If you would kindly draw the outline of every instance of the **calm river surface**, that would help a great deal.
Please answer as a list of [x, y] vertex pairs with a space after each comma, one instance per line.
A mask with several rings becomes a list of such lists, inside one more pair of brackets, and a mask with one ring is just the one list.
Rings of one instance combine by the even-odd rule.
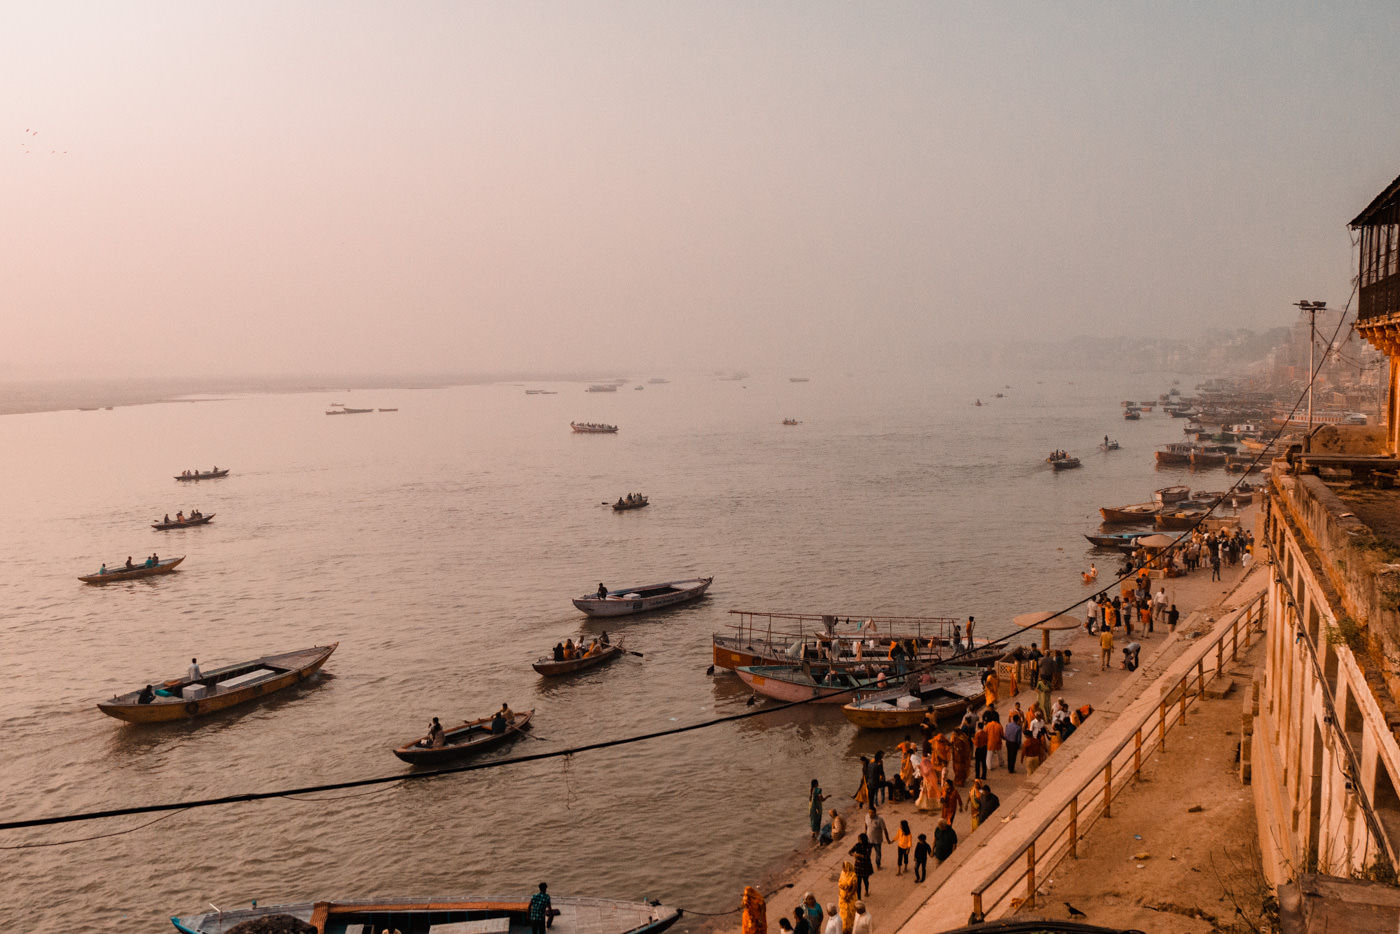
[[[778, 375], [731, 382], [696, 376], [609, 393], [585, 393], [580, 383], [528, 383], [557, 395], [525, 395], [523, 384], [271, 395], [0, 417], [0, 550], [6, 557], [0, 627], [6, 682], [1, 713], [0, 820], [253, 792], [405, 772], [389, 748], [422, 733], [433, 714], [448, 722], [487, 714], [502, 702], [536, 710], [536, 730], [512, 751], [538, 753], [743, 713], [748, 695], [735, 676], [706, 677], [711, 638], [739, 609], [813, 613], [978, 616], [980, 635], [1007, 631], [1010, 616], [1077, 601], [1098, 505], [1138, 502], [1183, 475], [1155, 471], [1150, 452], [1182, 431], [1159, 410], [1125, 423], [1118, 402], [1166, 391], [1170, 376], [1011, 371], [935, 374], [920, 378], [821, 376], [800, 384]], [[0, 846], [112, 837], [0, 853], [0, 915], [30, 931], [169, 931], [168, 916], [218, 906], [388, 894], [527, 893], [542, 879], [557, 893], [657, 899], [700, 912], [733, 908], [742, 888], [806, 841], [806, 787], [813, 776], [838, 796], [854, 791], [855, 755], [894, 742], [857, 734], [836, 709], [759, 717], [640, 744], [377, 789], [258, 802], [134, 817], [0, 833]], [[99, 714], [96, 701], [184, 672], [192, 655], [206, 667], [333, 641], [341, 644], [319, 678], [260, 703], [184, 725], [128, 726]], [[596, 588], [715, 575], [706, 600], [659, 613], [599, 625], [574, 611], [569, 598]], [[641, 653], [573, 678], [543, 681], [529, 663], [560, 639], [605, 627]], [[93, 588], [75, 577], [153, 552], [189, 557], [170, 577]], [[160, 534], [152, 519], [195, 507], [218, 516], [208, 527]], [[1042, 459], [1057, 446], [1083, 458], [1084, 469], [1053, 474]], [[616, 514], [602, 504], [632, 490], [651, 495], [649, 509]], [[173, 473], [216, 465], [233, 469], [225, 480], [178, 484]], [[618, 435], [573, 435], [571, 419], [618, 423]], [[327, 419], [330, 402], [400, 411]], [[1105, 433], [1123, 442], [1111, 455], [1096, 448]]]

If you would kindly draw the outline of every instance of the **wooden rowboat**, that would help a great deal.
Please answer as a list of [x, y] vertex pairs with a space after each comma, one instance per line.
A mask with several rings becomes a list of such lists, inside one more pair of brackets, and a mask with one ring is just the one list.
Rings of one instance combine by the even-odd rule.
[[1154, 502], [1118, 507], [1101, 507], [1100, 511], [1104, 523], [1126, 524], [1131, 523], [1150, 523], [1155, 515], [1161, 510], [1161, 504]]
[[547, 676], [556, 676], [568, 674], [592, 667], [614, 659], [623, 654], [623, 637], [620, 637], [609, 645], [601, 648], [598, 653], [557, 661], [551, 656], [543, 656], [533, 663], [533, 668], [540, 674]]
[[843, 713], [856, 727], [872, 729], [912, 728], [930, 716], [935, 720], [951, 717], [976, 708], [985, 701], [985, 694], [979, 674], [964, 675], [965, 669], [953, 680], [913, 691], [898, 689], [863, 696], [843, 706]]
[[573, 599], [573, 604], [589, 616], [608, 617], [634, 614], [661, 608], [696, 599], [704, 595], [713, 580], [713, 576], [643, 586], [605, 590], [605, 596], [600, 596], [596, 593]]
[[[399, 930], [407, 932], [448, 931], [472, 931], [478, 934], [527, 934], [532, 930], [528, 917], [530, 895], [518, 896], [455, 896], [378, 898], [366, 900], [324, 901], [220, 910], [170, 919], [181, 934], [224, 934], [236, 925], [286, 915], [310, 925], [320, 934]], [[549, 934], [659, 934], [680, 919], [681, 910], [647, 902], [631, 902], [609, 899], [551, 895], [553, 918]]]
[[612, 504], [612, 509], [616, 511], [623, 511], [642, 508], [649, 505], [649, 498], [642, 496], [629, 502], [621, 498], [617, 503]]
[[515, 714], [514, 721], [508, 722], [504, 731], [499, 733], [493, 732], [491, 726], [494, 715], [463, 723], [443, 731], [443, 746], [433, 746], [428, 735], [394, 749], [394, 754], [403, 761], [413, 764], [431, 764], [476, 754], [518, 739], [524, 731], [529, 729], [534, 709]]
[[881, 684], [877, 677], [861, 677], [851, 673], [836, 671], [831, 677], [820, 682], [802, 669], [789, 666], [742, 666], [735, 669], [740, 678], [757, 693], [783, 702], [812, 701], [816, 703], [843, 704], [849, 701], [857, 690], [884, 690], [889, 683]]
[[242, 662], [201, 673], [201, 677], [194, 681], [185, 678], [156, 682], [165, 696], [159, 694], [149, 703], [139, 703], [140, 690], [121, 695], [96, 705], [104, 714], [131, 722], [162, 722], [198, 717], [261, 698], [306, 679], [319, 670], [338, 646], [337, 642], [326, 646], [318, 646]]
[[185, 556], [181, 556], [162, 560], [153, 565], [136, 565], [129, 569], [121, 565], [114, 568], [110, 568], [104, 573], [82, 576], [77, 578], [85, 583], [96, 584], [105, 584], [120, 581], [147, 577], [169, 573], [184, 560]]
[[152, 528], [158, 530], [170, 530], [203, 525], [207, 524], [213, 520], [215, 514], [212, 513], [207, 515], [203, 515], [193, 518], [186, 518], [182, 520], [175, 520], [167, 522], [161, 521], [152, 523]]
[[189, 474], [179, 475], [175, 475], [174, 479], [178, 481], [194, 481], [226, 477], [229, 473], [229, 468], [215, 469], [205, 472], [197, 472]]

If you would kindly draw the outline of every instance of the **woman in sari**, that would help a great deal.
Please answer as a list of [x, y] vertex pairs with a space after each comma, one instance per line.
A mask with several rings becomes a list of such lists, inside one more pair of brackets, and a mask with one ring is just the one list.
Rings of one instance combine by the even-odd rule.
[[997, 676], [994, 669], [988, 672], [984, 680], [984, 690], [985, 702], [987, 706], [993, 706], [997, 703], [998, 697], [998, 685]]
[[766, 934], [766, 903], [762, 894], [755, 887], [748, 886], [744, 889], [742, 901], [742, 934]]
[[939, 780], [938, 775], [931, 756], [923, 756], [919, 763], [919, 770], [921, 781], [920, 794], [914, 805], [918, 810], [931, 811], [938, 809]]
[[956, 784], [960, 786], [966, 784], [971, 767], [972, 757], [972, 741], [963, 730], [956, 730], [949, 734], [952, 753], [953, 776]]
[[1035, 687], [1038, 697], [1038, 704], [1041, 710], [1043, 718], [1048, 718], [1050, 714], [1051, 694], [1052, 687], [1050, 682], [1043, 674], [1037, 682]]
[[941, 798], [941, 818], [951, 824], [957, 813], [964, 806], [962, 798], [953, 782], [949, 780], [944, 783]]
[[939, 733], [933, 737], [933, 752], [934, 766], [941, 775], [946, 772], [951, 761], [952, 755], [952, 745], [945, 734]]
[[857, 893], [858, 881], [852, 860], [847, 860], [843, 862], [838, 882], [838, 911], [841, 921], [843, 934], [851, 934], [854, 921], [854, 904], [858, 897]]
[[824, 812], [822, 804], [827, 796], [823, 795], [817, 779], [813, 778], [811, 784], [809, 799], [809, 821], [813, 841], [817, 840], [821, 828]]
[[980, 803], [981, 803], [983, 784], [981, 779], [975, 779], [968, 795], [967, 805], [970, 816], [971, 826], [971, 830], [976, 830], [979, 824]]

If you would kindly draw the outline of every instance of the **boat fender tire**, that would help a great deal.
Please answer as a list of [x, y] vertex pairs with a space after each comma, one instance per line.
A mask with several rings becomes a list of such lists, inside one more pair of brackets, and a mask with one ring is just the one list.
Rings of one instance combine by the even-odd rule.
[[198, 703], [191, 701], [184, 704], [184, 710], [187, 715], [192, 716], [196, 715], [198, 712]]

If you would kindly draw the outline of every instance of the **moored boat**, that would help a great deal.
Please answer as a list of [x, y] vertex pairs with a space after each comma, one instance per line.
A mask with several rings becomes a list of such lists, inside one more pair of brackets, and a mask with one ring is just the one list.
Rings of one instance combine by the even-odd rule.
[[[432, 930], [471, 931], [480, 934], [526, 934], [532, 930], [528, 915], [531, 895], [508, 896], [471, 896], [395, 897], [360, 900], [322, 901], [222, 910], [171, 918], [176, 929], [184, 934], [224, 934], [237, 925], [285, 915], [312, 926], [320, 934], [341, 934], [397, 930], [417, 934]], [[657, 904], [597, 898], [551, 895], [553, 918], [549, 934], [659, 934], [675, 923], [682, 911]]]
[[1188, 466], [1191, 462], [1191, 455], [1197, 446], [1193, 443], [1181, 442], [1165, 444], [1154, 453], [1158, 465], [1169, 466]]
[[231, 470], [227, 468], [221, 469], [215, 467], [209, 471], [203, 472], [194, 471], [173, 476], [178, 481], [196, 481], [226, 477]]
[[1120, 507], [1101, 507], [1100, 512], [1104, 523], [1114, 524], [1149, 523], [1162, 507], [1157, 501]]
[[878, 676], [862, 676], [854, 672], [815, 666], [742, 666], [735, 669], [740, 678], [757, 693], [783, 702], [810, 701], [817, 703], [848, 703], [856, 691], [888, 688], [891, 680], [887, 675], [883, 680]]
[[515, 714], [513, 719], [508, 719], [499, 733], [493, 730], [494, 715], [470, 721], [463, 721], [460, 725], [442, 730], [443, 741], [441, 745], [433, 745], [431, 736], [425, 736], [394, 749], [394, 755], [403, 761], [413, 764], [433, 764], [458, 758], [464, 758], [510, 742], [520, 737], [530, 726], [534, 709]]
[[608, 617], [635, 614], [665, 607], [696, 599], [704, 595], [713, 580], [712, 576], [634, 587], [611, 589], [602, 588], [597, 592], [573, 599], [573, 603], [578, 609], [591, 616]]
[[790, 665], [804, 660], [838, 668], [853, 668], [890, 658], [895, 642], [905, 647], [903, 655], [906, 665], [920, 666], [952, 659], [964, 664], [977, 664], [994, 659], [1002, 650], [979, 639], [969, 652], [962, 638], [962, 622], [952, 617], [889, 617], [821, 615], [730, 610], [742, 620], [727, 632], [712, 634], [713, 660], [715, 667], [734, 670], [741, 666]]
[[1192, 528], [1211, 513], [1211, 507], [1190, 505], [1170, 512], [1165, 511], [1156, 516], [1155, 521], [1157, 528], [1165, 530], [1183, 530]]
[[984, 702], [985, 694], [980, 671], [973, 669], [949, 669], [939, 672], [940, 678], [933, 684], [913, 689], [898, 689], [861, 696], [842, 707], [843, 715], [857, 727], [871, 729], [913, 728], [929, 716], [936, 721], [974, 710]]
[[1144, 532], [1134, 533], [1115, 533], [1097, 536], [1085, 534], [1085, 538], [1096, 547], [1112, 549], [1123, 551], [1131, 551], [1136, 545], [1137, 540], [1150, 533]]
[[143, 702], [144, 689], [117, 696], [96, 705], [104, 714], [131, 722], [159, 722], [193, 718], [229, 708], [270, 694], [304, 680], [319, 670], [338, 646], [338, 642], [325, 646], [318, 646], [275, 655], [270, 655], [202, 672], [198, 679], [180, 678], [159, 682], [154, 696]]
[[205, 525], [212, 521], [215, 516], [214, 512], [207, 515], [202, 515], [169, 521], [159, 521], [152, 523], [152, 528], [158, 530], [168, 530]]
[[171, 573], [186, 557], [182, 555], [174, 558], [163, 559], [149, 565], [135, 565], [130, 568], [120, 565], [114, 568], [103, 570], [96, 574], [80, 576], [78, 580], [92, 584], [105, 584]]
[[1154, 500], [1164, 505], [1183, 501], [1189, 498], [1191, 492], [1189, 486], [1183, 485], [1172, 485], [1154, 491]]
[[1139, 409], [1134, 408], [1132, 409], [1126, 409], [1123, 414], [1124, 419], [1129, 420], [1139, 420], [1141, 417], [1141, 413]]
[[558, 676], [572, 673], [610, 661], [624, 653], [623, 645], [624, 637], [619, 637], [607, 645], [599, 645], [598, 651], [593, 654], [584, 653], [573, 658], [563, 659], [556, 659], [552, 656], [543, 656], [531, 665], [540, 674], [546, 676]]

